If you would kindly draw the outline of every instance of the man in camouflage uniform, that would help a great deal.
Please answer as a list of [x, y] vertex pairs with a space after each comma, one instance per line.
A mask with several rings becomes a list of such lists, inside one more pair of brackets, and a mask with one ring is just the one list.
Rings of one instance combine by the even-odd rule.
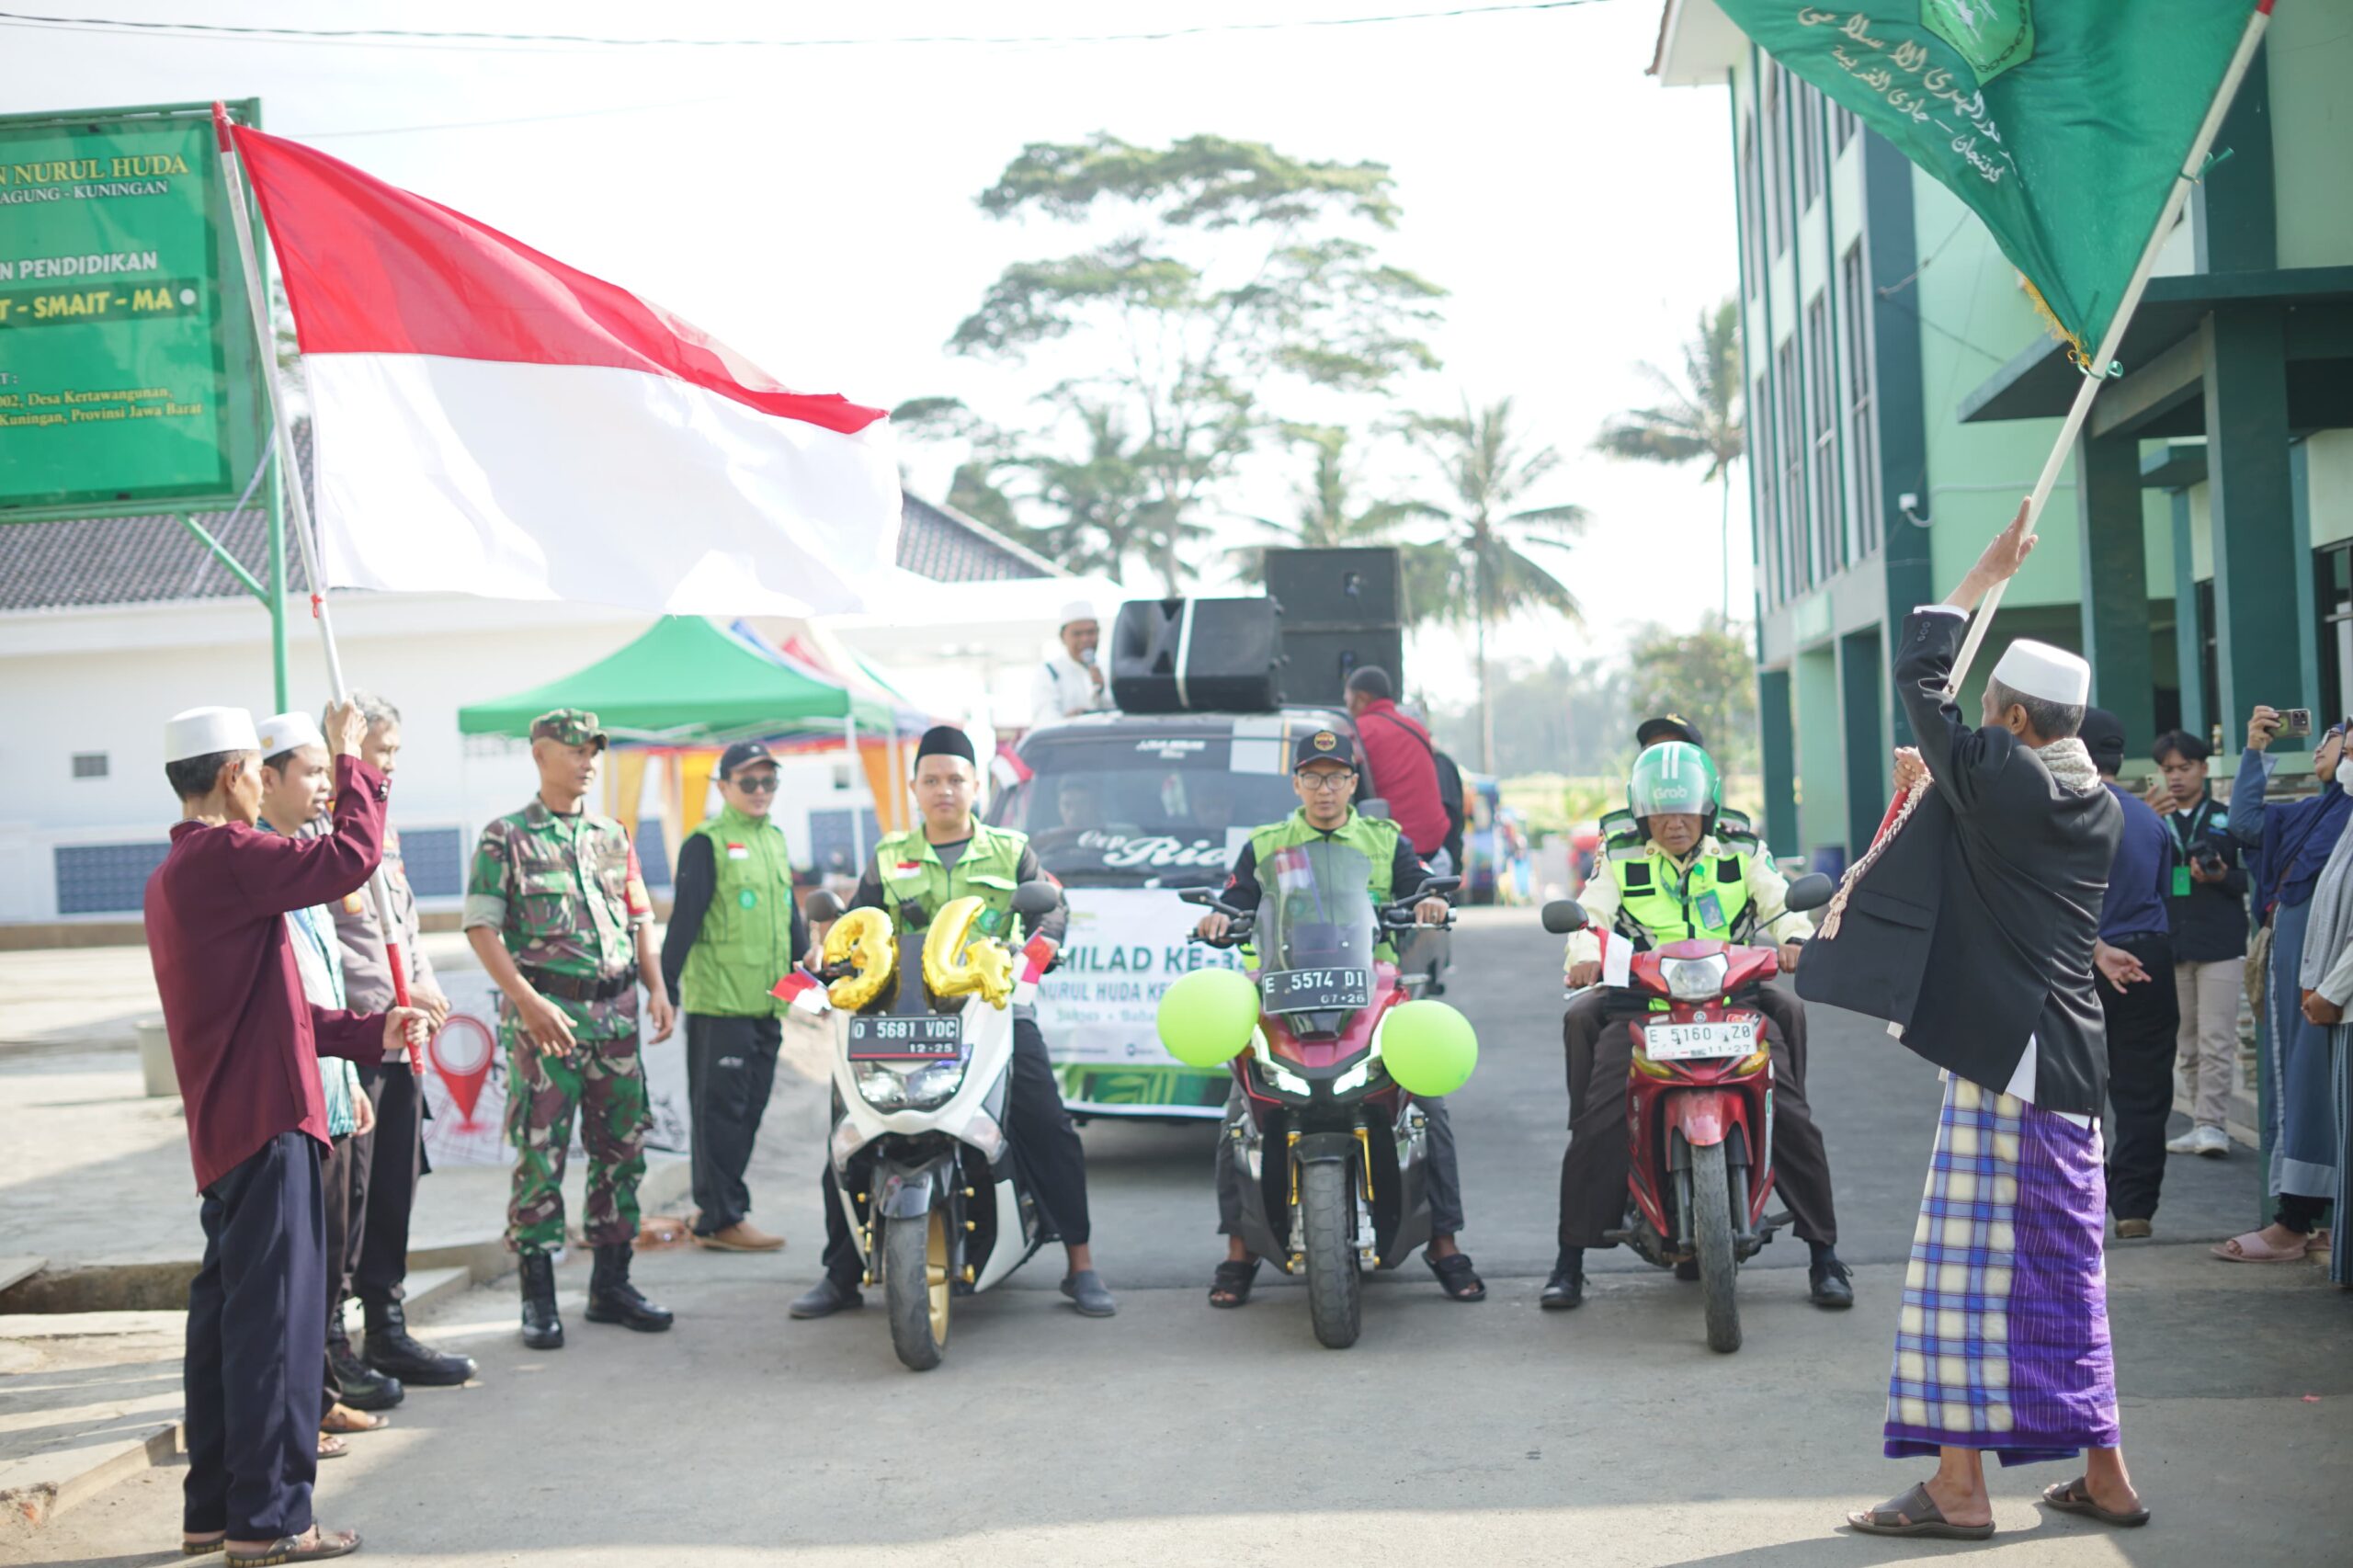
[[639, 1046], [637, 986], [645, 984], [654, 1041], [667, 1038], [675, 1022], [651, 934], [651, 903], [625, 828], [584, 808], [608, 741], [593, 712], [565, 708], [535, 719], [529, 733], [540, 791], [524, 809], [485, 824], [475, 847], [462, 917], [469, 941], [504, 997], [499, 1030], [508, 1072], [507, 1134], [518, 1151], [509, 1210], [508, 1246], [521, 1256], [523, 1342], [532, 1349], [562, 1347], [551, 1255], [565, 1239], [561, 1182], [575, 1109], [589, 1164], [584, 1231], [596, 1254], [587, 1319], [652, 1332], [670, 1327], [672, 1313], [648, 1301], [629, 1281], [649, 1113]]

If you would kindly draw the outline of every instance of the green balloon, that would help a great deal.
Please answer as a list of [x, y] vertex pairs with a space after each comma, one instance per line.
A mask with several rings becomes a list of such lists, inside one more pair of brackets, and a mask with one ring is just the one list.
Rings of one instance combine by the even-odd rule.
[[1456, 1092], [1467, 1082], [1477, 1063], [1478, 1049], [1474, 1029], [1463, 1014], [1446, 1003], [1431, 1000], [1415, 1000], [1399, 1006], [1388, 1015], [1380, 1035], [1382, 1062], [1392, 1080], [1418, 1097], [1438, 1097]]
[[1161, 1043], [1176, 1061], [1197, 1068], [1215, 1068], [1228, 1062], [1248, 1045], [1260, 1015], [1256, 987], [1239, 971], [1213, 966], [1194, 971], [1176, 980], [1164, 994], [1157, 1009], [1156, 1027]]

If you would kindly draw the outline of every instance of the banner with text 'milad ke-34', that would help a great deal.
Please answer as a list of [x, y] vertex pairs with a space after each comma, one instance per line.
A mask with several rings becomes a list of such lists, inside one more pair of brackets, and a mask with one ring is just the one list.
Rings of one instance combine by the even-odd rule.
[[0, 119], [0, 520], [82, 511], [160, 510], [233, 503], [260, 454], [242, 288], [222, 296], [222, 246], [229, 242], [212, 130], [204, 114], [113, 109]]
[[1794, 0], [1715, 0], [1724, 12], [1776, 60], [1859, 117], [1974, 210], [2083, 357], [2099, 345], [2251, 16], [2256, 0], [1880, 0], [1861, 6], [1801, 4]]

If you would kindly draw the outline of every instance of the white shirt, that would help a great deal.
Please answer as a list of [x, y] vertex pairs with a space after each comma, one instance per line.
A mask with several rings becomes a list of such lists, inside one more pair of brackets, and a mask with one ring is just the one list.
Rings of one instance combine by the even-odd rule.
[[1063, 650], [1042, 665], [1033, 683], [1031, 707], [1032, 725], [1042, 725], [1084, 713], [1111, 710], [1108, 678], [1098, 688], [1088, 668]]

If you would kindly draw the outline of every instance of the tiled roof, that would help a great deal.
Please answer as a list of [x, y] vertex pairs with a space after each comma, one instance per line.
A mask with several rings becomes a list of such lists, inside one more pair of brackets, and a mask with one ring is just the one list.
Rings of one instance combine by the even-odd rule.
[[[245, 591], [232, 574], [170, 514], [0, 525], [0, 613], [210, 599], [239, 596]], [[995, 582], [1066, 575], [1063, 571], [964, 515], [910, 494], [904, 497], [897, 561], [905, 569], [944, 583]], [[255, 508], [233, 514], [204, 514], [198, 518], [258, 579], [267, 584], [267, 513]], [[290, 553], [290, 571], [299, 582], [299, 562]]]

